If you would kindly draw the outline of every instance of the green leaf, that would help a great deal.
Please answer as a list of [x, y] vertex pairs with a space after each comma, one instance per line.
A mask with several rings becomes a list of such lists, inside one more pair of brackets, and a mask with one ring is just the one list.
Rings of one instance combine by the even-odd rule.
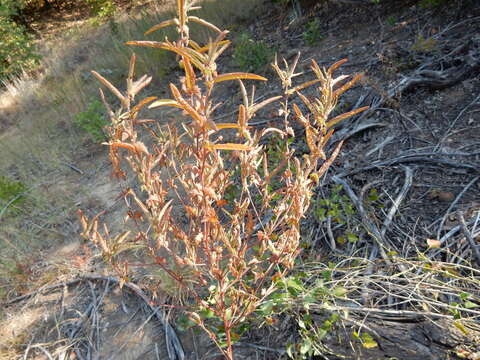
[[367, 349], [371, 349], [377, 347], [378, 345], [371, 335], [365, 332], [363, 332], [361, 338], [362, 342], [362, 346]]
[[349, 291], [343, 287], [335, 287], [332, 292], [334, 296], [338, 297], [342, 297]]
[[319, 335], [317, 335], [320, 340], [324, 338], [325, 338], [325, 337], [328, 333], [329, 332], [325, 329], [321, 328], [317, 330], [318, 334]]
[[464, 303], [464, 307], [468, 309], [470, 309], [478, 307], [478, 305], [470, 301], [465, 301]]
[[197, 324], [191, 320], [188, 316], [184, 315], [181, 315], [176, 321], [176, 327], [181, 331], [185, 331], [195, 326]]
[[231, 308], [227, 308], [225, 311], [225, 316], [226, 320], [230, 320], [232, 316], [232, 312]]
[[306, 309], [307, 307], [308, 309], [309, 305], [317, 303], [317, 299], [313, 296], [312, 292], [311, 292], [304, 296], [303, 300], [303, 304]]
[[269, 300], [262, 304], [260, 308], [257, 311], [258, 314], [265, 316], [271, 315], [273, 311], [274, 304], [272, 300]]
[[322, 276], [325, 281], [331, 281], [332, 279], [332, 271], [330, 270], [323, 270], [321, 273]]
[[301, 292], [305, 291], [305, 289], [301, 281], [296, 278], [291, 277], [287, 279], [287, 283], [286, 283], [288, 291], [293, 295], [297, 295]]
[[341, 245], [343, 245], [347, 242], [345, 238], [346, 237], [340, 236], [339, 236], [336, 238], [336, 242]]
[[215, 317], [215, 315], [213, 311], [209, 309], [202, 309], [199, 313], [200, 317], [204, 319], [209, 319]]
[[458, 321], [454, 321], [454, 323], [453, 323], [455, 327], [456, 327], [466, 335], [470, 334], [469, 333], [469, 332], [461, 322], [457, 320]]
[[300, 347], [300, 353], [303, 355], [307, 354], [312, 348], [312, 343], [310, 339], [308, 338], [304, 340]]
[[305, 323], [302, 319], [298, 319], [297, 321], [300, 328], [303, 329], [307, 330]]
[[348, 240], [350, 243], [354, 243], [358, 241], [359, 240], [358, 236], [354, 235], [356, 234], [351, 233], [347, 233], [346, 235]]

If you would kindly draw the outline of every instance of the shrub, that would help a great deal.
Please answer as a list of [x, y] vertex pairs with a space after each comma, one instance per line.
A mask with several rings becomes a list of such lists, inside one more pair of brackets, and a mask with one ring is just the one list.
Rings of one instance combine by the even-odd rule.
[[74, 124], [80, 129], [88, 133], [93, 141], [100, 142], [105, 140], [106, 136], [103, 128], [109, 124], [104, 115], [104, 107], [102, 103], [98, 100], [94, 100], [88, 105], [86, 110], [75, 115], [74, 120]]
[[[272, 65], [283, 83], [283, 93], [256, 104], [247, 93], [243, 80], [267, 81], [264, 77], [250, 73], [217, 73], [217, 60], [230, 44], [225, 38], [228, 33], [201, 19], [187, 15], [194, 2], [179, 0], [177, 17], [153, 27], [149, 33], [170, 25], [177, 25], [179, 37], [175, 42], [133, 41], [126, 43], [133, 46], [146, 46], [170, 51], [177, 54], [184, 73], [177, 84], [169, 84], [173, 99], [145, 98], [134, 104], [134, 99], [153, 79], [145, 75], [134, 81], [136, 56], [132, 55], [127, 81], [127, 89], [124, 94], [97, 72], [93, 72], [96, 78], [120, 100], [120, 107], [115, 111], [111, 110], [101, 89], [100, 94], [112, 120], [108, 128], [110, 155], [116, 177], [125, 178], [125, 162], [136, 175], [143, 193], [139, 194], [129, 187], [124, 194], [130, 204], [128, 216], [135, 225], [135, 233], [110, 234], [107, 226], [98, 226], [99, 215], [90, 220], [80, 211], [83, 236], [98, 246], [103, 255], [124, 282], [129, 280], [129, 262], [122, 254], [127, 249], [142, 246], [151, 260], [148, 265], [156, 265], [175, 280], [193, 302], [188, 311], [189, 320], [201, 327], [229, 360], [234, 358], [233, 345], [241, 336], [246, 321], [275, 290], [278, 283], [292, 268], [299, 253], [300, 223], [309, 206], [313, 189], [339, 153], [341, 142], [328, 157], [324, 149], [336, 123], [366, 109], [362, 108], [328, 119], [340, 95], [351, 87], [360, 77], [333, 76], [333, 72], [347, 60], [339, 61], [328, 69], [321, 69], [314, 60], [311, 66], [315, 79], [296, 86], [292, 84], [298, 59], [282, 68], [276, 62]], [[239, 105], [236, 123], [217, 123], [212, 120], [213, 111], [218, 107], [211, 95], [218, 83], [237, 80], [243, 103]], [[309, 112], [293, 104], [294, 117], [304, 126], [309, 153], [297, 157], [288, 140], [295, 135], [290, 123], [290, 96], [297, 94]], [[147, 104], [149, 108], [170, 107], [179, 109], [189, 117], [179, 124], [149, 125], [154, 120], [141, 120], [139, 113]], [[284, 116], [284, 127], [260, 129], [247, 125], [260, 108], [280, 101], [279, 106]], [[199, 23], [218, 33], [217, 38], [203, 47], [189, 38], [190, 21]], [[278, 134], [285, 142], [282, 159], [271, 161], [261, 142], [268, 134]], [[300, 91], [315, 84], [319, 85], [319, 93], [315, 99], [306, 98]], [[233, 183], [239, 188], [232, 200], [226, 201], [227, 190]], [[145, 128], [152, 141], [141, 142], [139, 128]], [[224, 132], [235, 131], [236, 141], [224, 142]], [[185, 217], [179, 217], [177, 211], [184, 211]]]
[[91, 11], [92, 15], [102, 18], [106, 18], [110, 17], [114, 15], [116, 9], [115, 5], [112, 0], [87, 0], [88, 5], [89, 4]]
[[2, 34], [0, 38], [0, 79], [6, 79], [19, 74], [23, 70], [28, 71], [34, 68], [38, 63], [39, 57], [35, 52], [32, 36], [26, 33], [24, 28], [13, 21], [12, 18], [17, 15], [19, 11], [23, 8], [24, 3], [20, 1], [16, 2], [4, 0], [0, 0], [0, 34]]
[[0, 17], [10, 18], [13, 16], [18, 15], [18, 13], [26, 6], [25, 1], [21, 0], [0, 0]]
[[321, 35], [320, 22], [316, 19], [312, 21], [311, 21], [306, 24], [306, 29], [303, 33], [303, 38], [306, 43], [311, 46], [313, 45], [323, 38], [322, 33]]
[[274, 51], [262, 41], [253, 41], [247, 33], [243, 33], [238, 38], [235, 45], [234, 55], [235, 62], [242, 71], [246, 71], [261, 72], [265, 70], [267, 66], [272, 60], [274, 55]]
[[418, 35], [416, 40], [411, 47], [410, 50], [414, 52], [426, 53], [430, 53], [434, 52], [438, 50], [438, 40], [437, 40], [432, 37], [425, 38], [421, 35], [422, 34]]

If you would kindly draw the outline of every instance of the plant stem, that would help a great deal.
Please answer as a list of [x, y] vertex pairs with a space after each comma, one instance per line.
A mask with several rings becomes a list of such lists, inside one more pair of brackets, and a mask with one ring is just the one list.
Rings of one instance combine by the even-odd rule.
[[224, 321], [225, 327], [226, 338], [227, 348], [225, 354], [227, 358], [227, 360], [234, 360], [233, 352], [233, 348], [231, 340], [231, 331], [230, 327], [227, 323], [227, 321]]

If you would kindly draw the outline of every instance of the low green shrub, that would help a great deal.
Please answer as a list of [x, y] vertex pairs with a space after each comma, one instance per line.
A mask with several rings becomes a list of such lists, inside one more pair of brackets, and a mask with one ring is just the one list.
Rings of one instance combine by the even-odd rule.
[[88, 133], [93, 141], [98, 142], [104, 141], [107, 138], [103, 129], [108, 123], [104, 115], [104, 107], [102, 103], [98, 100], [94, 100], [88, 105], [86, 110], [77, 114], [74, 118], [74, 122], [75, 126], [84, 131]]
[[23, 1], [0, 0], [0, 34], [2, 34], [0, 37], [0, 80], [5, 80], [13, 76], [17, 75], [23, 70], [28, 71], [33, 69], [38, 63], [39, 57], [35, 52], [32, 36], [26, 33], [25, 29], [20, 25], [16, 23], [13, 19], [25, 5]]
[[275, 51], [262, 41], [253, 41], [247, 33], [242, 33], [237, 39], [235, 46], [234, 55], [235, 62], [242, 71], [255, 72], [263, 72], [273, 59]]
[[305, 31], [303, 33], [303, 38], [306, 43], [311, 46], [313, 45], [324, 38], [321, 33], [320, 24], [320, 22], [316, 19], [307, 23]]
[[92, 15], [101, 18], [108, 18], [113, 16], [116, 10], [115, 3], [111, 0], [87, 0], [87, 2], [90, 7]]
[[4, 17], [9, 18], [18, 14], [25, 6], [26, 5], [24, 0], [0, 0], [0, 17]]

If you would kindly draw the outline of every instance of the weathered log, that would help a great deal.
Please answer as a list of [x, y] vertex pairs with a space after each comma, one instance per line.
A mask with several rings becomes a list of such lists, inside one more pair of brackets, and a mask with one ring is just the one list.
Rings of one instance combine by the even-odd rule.
[[[473, 360], [480, 359], [480, 332], [464, 328], [465, 333], [456, 326], [454, 320], [444, 319], [436, 319], [399, 317], [395, 319], [388, 319], [369, 315], [367, 319], [361, 318], [351, 323], [346, 322], [345, 326], [338, 330], [337, 336], [330, 336], [325, 341], [325, 345], [331, 350], [332, 354], [328, 359], [387, 359], [410, 360], [427, 360], [468, 359]], [[367, 332], [378, 345], [371, 348], [365, 348], [360, 341], [353, 336], [353, 331]], [[359, 330], [359, 324], [363, 324], [366, 328]]]

